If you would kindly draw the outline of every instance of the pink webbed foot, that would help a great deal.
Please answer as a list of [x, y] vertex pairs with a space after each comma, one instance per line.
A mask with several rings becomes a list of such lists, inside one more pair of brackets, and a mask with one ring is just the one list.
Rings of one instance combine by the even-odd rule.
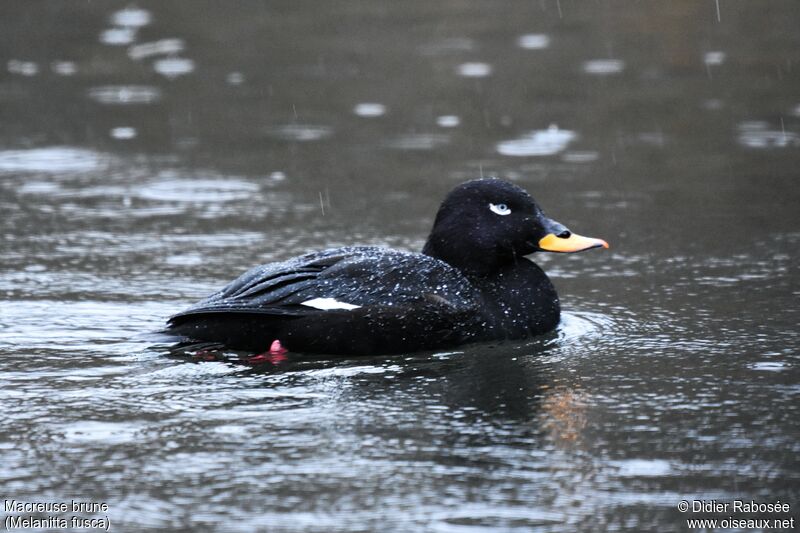
[[249, 364], [256, 365], [266, 363], [270, 363], [275, 365], [288, 359], [285, 354], [289, 351], [285, 348], [284, 348], [278, 339], [277, 339], [272, 342], [268, 351], [249, 357], [245, 360]]

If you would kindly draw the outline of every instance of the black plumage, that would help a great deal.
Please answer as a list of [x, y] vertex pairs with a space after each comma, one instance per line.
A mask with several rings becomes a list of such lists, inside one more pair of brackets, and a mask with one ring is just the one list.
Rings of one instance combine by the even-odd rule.
[[529, 194], [516, 185], [497, 179], [479, 179], [459, 185], [444, 199], [422, 254], [377, 247], [348, 247], [311, 253], [288, 260], [255, 267], [209, 297], [170, 318], [166, 332], [196, 341], [214, 342], [236, 349], [263, 351], [276, 339], [291, 351], [336, 354], [380, 354], [444, 348], [475, 341], [525, 337], [548, 332], [558, 325], [560, 310], [558, 297], [550, 280], [540, 268], [524, 256], [540, 250], [575, 251], [606, 245], [604, 241], [577, 236], [545, 216]]

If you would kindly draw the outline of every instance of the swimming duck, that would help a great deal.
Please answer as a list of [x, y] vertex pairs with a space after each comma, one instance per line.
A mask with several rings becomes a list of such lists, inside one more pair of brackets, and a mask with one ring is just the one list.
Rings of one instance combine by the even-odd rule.
[[470, 342], [522, 338], [552, 331], [559, 323], [560, 307], [556, 289], [541, 268], [524, 256], [540, 251], [578, 252], [594, 248], [609, 248], [605, 240], [579, 236], [548, 217], [523, 188], [498, 178], [472, 180], [455, 187], [441, 203], [430, 234], [421, 254], [371, 246], [356, 246], [325, 250], [253, 268], [211, 296], [168, 319], [167, 333], [191, 340], [222, 344], [228, 348], [252, 351], [285, 351], [347, 355], [386, 354], [447, 348]]

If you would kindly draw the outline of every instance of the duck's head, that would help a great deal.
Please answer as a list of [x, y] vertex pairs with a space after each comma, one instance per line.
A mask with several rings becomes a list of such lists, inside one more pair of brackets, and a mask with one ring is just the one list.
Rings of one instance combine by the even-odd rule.
[[522, 188], [506, 181], [494, 178], [472, 180], [462, 184], [451, 191], [440, 206], [430, 235], [423, 251], [427, 255], [441, 259], [462, 270], [477, 272], [490, 272], [520, 257], [539, 251], [562, 252], [567, 253], [583, 251], [594, 248], [609, 248], [605, 240], [580, 236], [572, 232], [563, 225], [547, 217], [531, 196]]

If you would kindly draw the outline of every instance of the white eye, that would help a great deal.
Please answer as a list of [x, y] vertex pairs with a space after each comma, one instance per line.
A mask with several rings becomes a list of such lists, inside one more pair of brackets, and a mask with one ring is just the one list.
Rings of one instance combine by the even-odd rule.
[[489, 203], [489, 207], [491, 211], [499, 215], [504, 216], [511, 214], [511, 210], [505, 203], [495, 204]]

